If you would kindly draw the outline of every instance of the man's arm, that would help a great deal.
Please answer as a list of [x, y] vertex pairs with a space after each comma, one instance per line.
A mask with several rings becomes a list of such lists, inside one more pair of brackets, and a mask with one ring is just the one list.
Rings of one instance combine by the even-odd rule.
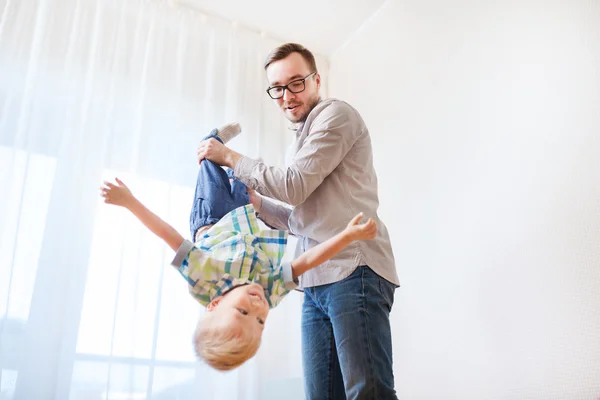
[[284, 230], [289, 231], [289, 219], [292, 209], [283, 205], [274, 202], [260, 195], [251, 189], [248, 189], [250, 201], [254, 207], [258, 217], [268, 226], [273, 229]]
[[116, 178], [117, 185], [109, 182], [104, 182], [104, 186], [101, 189], [101, 194], [107, 204], [112, 204], [124, 207], [132, 213], [151, 231], [160, 238], [171, 248], [176, 252], [184, 241], [184, 238], [171, 226], [143, 205], [140, 201], [135, 198], [127, 186], [120, 180]]
[[290, 166], [284, 169], [275, 167], [270, 167], [263, 163], [244, 156], [229, 149], [215, 140], [202, 141], [198, 149], [198, 159], [208, 158], [219, 164], [228, 166], [234, 170], [235, 176], [251, 188], [256, 190], [261, 194], [294, 206], [302, 203], [341, 162], [362, 133], [356, 120], [357, 116], [355, 111], [344, 102], [337, 101], [326, 105], [311, 124], [311, 130], [301, 148], [294, 157]]
[[310, 249], [291, 262], [291, 267], [294, 280], [304, 273], [322, 264], [335, 256], [352, 242], [359, 240], [373, 239], [376, 235], [377, 231], [377, 224], [371, 217], [366, 223], [358, 224], [362, 218], [362, 212], [352, 219], [345, 229], [340, 233]]

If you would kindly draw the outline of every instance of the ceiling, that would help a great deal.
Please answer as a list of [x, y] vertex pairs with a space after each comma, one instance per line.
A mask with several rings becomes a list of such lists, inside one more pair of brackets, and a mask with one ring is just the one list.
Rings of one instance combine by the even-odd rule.
[[325, 56], [329, 56], [340, 47], [384, 4], [386, 0], [304, 0], [300, 2], [292, 2], [283, 0], [181, 0], [177, 1], [206, 14], [220, 17], [259, 32], [264, 32], [267, 36], [280, 41], [301, 43], [316, 53]]

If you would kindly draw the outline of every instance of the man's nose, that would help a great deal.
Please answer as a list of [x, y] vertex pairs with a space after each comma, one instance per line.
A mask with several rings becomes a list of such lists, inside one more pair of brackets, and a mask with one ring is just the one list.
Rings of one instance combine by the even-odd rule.
[[284, 91], [283, 97], [284, 101], [286, 101], [295, 98], [295, 94], [291, 92], [287, 87]]

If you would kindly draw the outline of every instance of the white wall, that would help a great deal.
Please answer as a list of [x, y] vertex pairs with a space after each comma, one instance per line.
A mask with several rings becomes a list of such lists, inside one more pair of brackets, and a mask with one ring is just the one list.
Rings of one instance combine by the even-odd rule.
[[391, 232], [402, 287], [398, 289], [393, 317], [396, 386], [401, 399], [600, 399], [600, 1], [473, 1], [409, 0], [387, 2], [330, 61], [329, 93], [350, 102], [361, 112], [371, 131], [380, 183], [381, 213]]

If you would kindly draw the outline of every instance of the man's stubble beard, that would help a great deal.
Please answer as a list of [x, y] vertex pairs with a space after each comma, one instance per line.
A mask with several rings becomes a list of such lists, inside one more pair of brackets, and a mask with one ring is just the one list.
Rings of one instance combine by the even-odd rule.
[[295, 123], [301, 123], [305, 122], [308, 116], [318, 103], [320, 99], [320, 95], [316, 95], [311, 101], [309, 104], [309, 106], [306, 111], [301, 117], [296, 120], [295, 121], [290, 119], [290, 122]]

